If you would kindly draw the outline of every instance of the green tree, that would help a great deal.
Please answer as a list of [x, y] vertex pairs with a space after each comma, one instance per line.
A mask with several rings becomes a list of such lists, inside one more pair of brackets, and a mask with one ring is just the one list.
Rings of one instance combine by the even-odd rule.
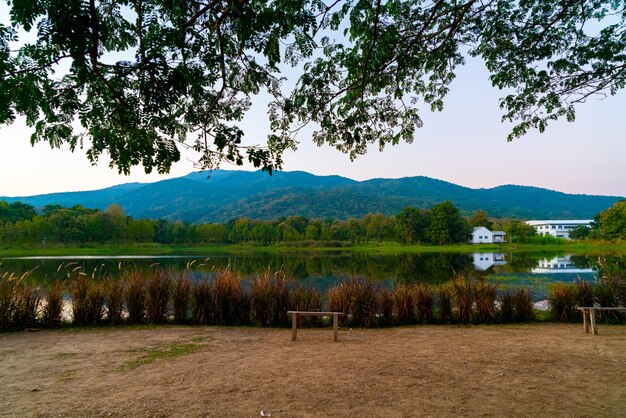
[[578, 240], [583, 240], [588, 238], [590, 234], [591, 230], [588, 226], [580, 225], [573, 229], [569, 232], [569, 236], [571, 239]]
[[426, 211], [412, 207], [406, 207], [396, 216], [396, 230], [401, 242], [406, 243], [414, 243], [421, 242], [424, 238], [424, 233], [428, 223], [428, 215]]
[[455, 243], [466, 242], [469, 234], [469, 225], [465, 219], [460, 215], [459, 211], [449, 200], [435, 205], [428, 211], [428, 225], [424, 232], [425, 238], [431, 242], [440, 245]]
[[529, 241], [531, 237], [538, 235], [534, 227], [525, 223], [526, 222], [515, 220], [507, 220], [502, 224], [503, 231], [507, 233], [507, 238], [510, 242], [519, 243], [524, 243]]
[[[95, 161], [106, 151], [120, 171], [127, 173], [134, 164], [165, 173], [181, 157], [180, 148], [192, 148], [200, 153], [199, 164], [210, 168], [224, 159], [242, 165], [244, 158], [268, 171], [281, 166], [283, 151], [296, 146], [295, 136], [303, 125], [315, 122], [314, 142], [328, 144], [355, 157], [372, 145], [379, 147], [413, 139], [415, 129], [423, 124], [417, 107], [423, 102], [433, 111], [441, 110], [452, 80], [469, 55], [483, 59], [494, 87], [507, 92], [501, 102], [505, 120], [517, 121], [508, 139], [523, 135], [529, 128], [544, 130], [548, 122], [559, 118], [574, 119], [574, 106], [595, 94], [614, 94], [625, 86], [625, 5], [623, 1], [579, 0], [478, 1], [374, 0], [349, 1], [299, 0], [219, 0], [204, 2], [193, 0], [3, 0], [10, 6], [10, 24], [0, 26], [0, 124], [11, 123], [20, 114], [33, 129], [32, 142], [45, 141], [55, 148], [67, 143], [73, 149], [89, 141], [88, 158]], [[249, 109], [253, 97], [262, 92], [269, 95], [271, 132], [265, 145], [246, 146], [239, 123]], [[281, 78], [294, 73], [291, 92], [281, 87]], [[282, 70], [291, 64], [290, 73]]]
[[611, 207], [604, 211], [599, 213], [596, 217], [596, 220], [599, 225], [600, 232], [604, 238], [611, 240], [621, 239], [622, 240], [626, 240], [626, 200], [618, 201]]
[[493, 230], [493, 222], [488, 219], [486, 212], [479, 208], [468, 220], [470, 227], [478, 227], [482, 226], [490, 230]]

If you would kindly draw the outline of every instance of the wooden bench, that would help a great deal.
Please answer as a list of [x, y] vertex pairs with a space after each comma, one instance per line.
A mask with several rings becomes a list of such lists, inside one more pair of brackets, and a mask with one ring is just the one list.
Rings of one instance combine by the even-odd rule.
[[296, 341], [297, 331], [297, 323], [299, 317], [311, 317], [318, 316], [316, 317], [333, 316], [333, 322], [334, 342], [338, 342], [338, 330], [339, 316], [344, 314], [341, 312], [331, 312], [309, 311], [288, 311], [287, 313], [291, 316], [292, 320], [292, 341]]
[[582, 311], [583, 315], [584, 329], [585, 333], [589, 333], [589, 328], [591, 323], [591, 328], [593, 335], [598, 335], [595, 311], [619, 311], [626, 312], [626, 307], [577, 307], [578, 310]]

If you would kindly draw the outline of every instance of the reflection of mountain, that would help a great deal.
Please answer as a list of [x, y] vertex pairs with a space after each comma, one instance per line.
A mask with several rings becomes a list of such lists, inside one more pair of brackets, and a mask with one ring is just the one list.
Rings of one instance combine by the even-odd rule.
[[573, 262], [570, 255], [560, 257], [555, 257], [551, 259], [546, 258], [538, 260], [537, 266], [531, 269], [531, 273], [536, 274], [546, 274], [569, 273], [594, 273], [594, 268], [580, 268]]
[[505, 255], [501, 253], [473, 253], [470, 257], [473, 263], [476, 270], [484, 271], [495, 265], [504, 265], [507, 263], [505, 259]]

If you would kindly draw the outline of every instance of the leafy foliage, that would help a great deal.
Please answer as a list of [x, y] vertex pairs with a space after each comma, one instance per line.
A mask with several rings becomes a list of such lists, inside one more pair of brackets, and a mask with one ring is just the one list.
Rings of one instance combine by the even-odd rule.
[[[533, 127], [543, 131], [549, 122], [558, 118], [575, 119], [574, 106], [594, 95], [614, 94], [625, 86], [624, 2], [593, 0], [466, 1], [374, 0], [325, 2], [321, 0], [230, 1], [108, 0], [8, 0], [11, 22], [0, 26], [0, 123], [11, 123], [21, 114], [34, 131], [30, 142], [46, 141], [52, 146], [88, 147], [88, 157], [95, 162], [106, 151], [119, 171], [128, 173], [135, 164], [164, 173], [181, 157], [181, 147], [199, 151], [198, 165], [211, 168], [225, 160], [241, 165], [245, 159], [269, 172], [281, 166], [284, 150], [296, 148], [298, 131], [306, 124], [316, 125], [313, 139], [318, 145], [327, 144], [353, 157], [366, 152], [370, 144], [382, 150], [387, 145], [413, 141], [416, 128], [423, 126], [418, 108], [422, 103], [435, 112], [441, 110], [457, 70], [470, 55], [481, 58], [490, 72], [493, 86], [506, 91], [501, 103], [505, 120], [517, 121], [508, 139], [519, 137]], [[265, 145], [247, 145], [240, 124], [255, 96], [262, 93], [270, 97], [269, 117], [271, 130]], [[293, 90], [287, 93], [281, 82], [290, 74], [297, 73]]]

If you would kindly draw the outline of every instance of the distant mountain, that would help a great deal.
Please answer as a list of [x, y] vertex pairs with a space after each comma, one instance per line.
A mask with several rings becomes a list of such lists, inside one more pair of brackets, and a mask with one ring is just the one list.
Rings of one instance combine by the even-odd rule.
[[161, 218], [194, 222], [223, 222], [238, 217], [247, 217], [257, 219], [275, 219], [283, 216], [300, 215], [311, 218], [345, 219], [351, 217], [361, 217], [368, 213], [396, 214], [406, 206], [426, 208], [449, 199], [466, 215], [483, 208], [490, 216], [521, 218], [591, 218], [623, 197], [568, 194], [534, 187], [508, 185], [487, 189], [473, 189], [422, 176], [396, 179], [376, 179], [357, 181], [338, 176], [318, 176], [305, 172], [276, 172], [271, 176], [262, 172], [216, 170], [212, 172], [195, 172], [183, 177], [145, 184], [131, 183], [93, 191], [58, 193], [26, 197], [0, 198], [2, 200], [30, 203], [37, 208], [50, 204], [69, 206], [79, 204], [85, 207], [104, 209], [113, 202], [121, 205], [128, 215], [138, 218]]

